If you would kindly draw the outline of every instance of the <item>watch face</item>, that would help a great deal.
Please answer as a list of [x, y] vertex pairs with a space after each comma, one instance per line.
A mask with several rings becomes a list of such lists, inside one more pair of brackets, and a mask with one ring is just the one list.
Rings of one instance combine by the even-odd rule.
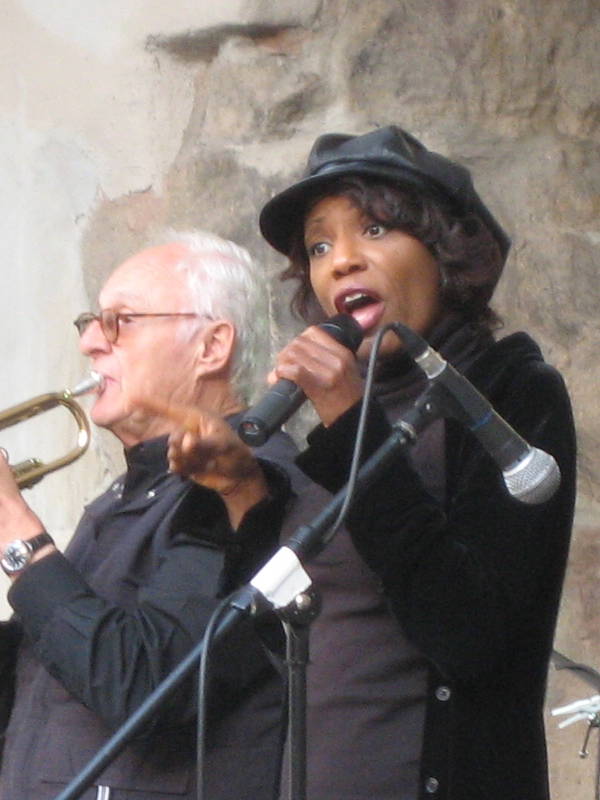
[[4, 570], [9, 574], [20, 570], [24, 568], [30, 560], [32, 552], [30, 547], [23, 541], [16, 541], [10, 543], [6, 548], [3, 556], [0, 562]]

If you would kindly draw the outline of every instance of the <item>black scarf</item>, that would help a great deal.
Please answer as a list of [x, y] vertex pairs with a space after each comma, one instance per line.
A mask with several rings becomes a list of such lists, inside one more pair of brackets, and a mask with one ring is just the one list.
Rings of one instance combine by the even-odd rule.
[[[378, 365], [374, 387], [375, 394], [392, 424], [401, 418], [427, 386], [427, 378], [406, 351], [402, 351]], [[457, 369], [463, 373], [474, 363], [476, 359], [494, 343], [491, 333], [454, 316], [447, 316], [435, 327], [427, 338], [429, 344]], [[445, 429], [443, 419], [438, 419], [423, 431], [410, 451], [410, 459], [428, 491], [442, 503], [445, 496]]]

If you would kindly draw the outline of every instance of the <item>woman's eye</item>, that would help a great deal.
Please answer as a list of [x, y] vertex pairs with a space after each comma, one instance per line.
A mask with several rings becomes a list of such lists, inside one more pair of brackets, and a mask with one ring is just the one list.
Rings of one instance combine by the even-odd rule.
[[319, 256], [323, 255], [328, 252], [329, 248], [328, 244], [324, 242], [318, 242], [307, 247], [309, 257], [315, 256]]
[[122, 324], [128, 324], [133, 322], [135, 317], [135, 315], [133, 314], [121, 313], [117, 316], [119, 316], [119, 322]]
[[387, 230], [385, 226], [380, 223], [371, 223], [365, 228], [365, 233], [372, 238], [376, 238], [382, 236]]

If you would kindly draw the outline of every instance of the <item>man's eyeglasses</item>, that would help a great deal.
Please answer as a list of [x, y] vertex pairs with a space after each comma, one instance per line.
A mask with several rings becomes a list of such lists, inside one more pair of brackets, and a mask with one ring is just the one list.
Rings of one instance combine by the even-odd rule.
[[82, 336], [90, 324], [94, 321], [98, 321], [105, 337], [109, 343], [114, 344], [117, 342], [120, 331], [120, 323], [138, 318], [195, 317], [204, 316], [193, 312], [138, 313], [118, 312], [109, 309], [100, 311], [97, 315], [91, 312], [83, 312], [74, 320], [74, 324], [80, 336]]

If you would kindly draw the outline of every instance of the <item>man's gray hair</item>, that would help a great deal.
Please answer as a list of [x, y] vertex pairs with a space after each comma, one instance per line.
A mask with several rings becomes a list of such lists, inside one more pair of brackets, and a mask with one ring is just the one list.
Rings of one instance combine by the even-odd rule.
[[183, 245], [187, 253], [175, 267], [185, 275], [190, 292], [191, 310], [214, 319], [226, 319], [234, 325], [236, 338], [231, 369], [231, 383], [239, 399], [245, 403], [250, 403], [260, 388], [264, 386], [266, 371], [270, 356], [269, 293], [264, 272], [253, 260], [246, 249], [213, 233], [202, 231], [186, 232], [170, 231], [161, 237], [162, 243], [177, 243]]

